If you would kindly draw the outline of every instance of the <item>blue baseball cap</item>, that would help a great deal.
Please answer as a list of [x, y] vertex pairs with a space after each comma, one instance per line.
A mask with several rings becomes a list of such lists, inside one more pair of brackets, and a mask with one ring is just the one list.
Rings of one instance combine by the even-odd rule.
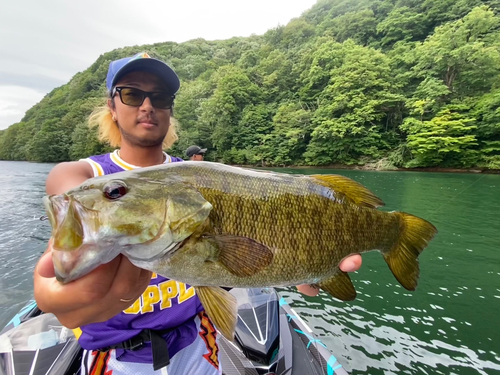
[[180, 82], [178, 77], [174, 71], [165, 63], [159, 60], [152, 58], [145, 52], [141, 52], [131, 57], [124, 58], [110, 62], [106, 82], [106, 86], [109, 92], [124, 75], [136, 71], [144, 71], [155, 75], [161, 78], [168, 87], [171, 94], [175, 94], [178, 90], [180, 86]]

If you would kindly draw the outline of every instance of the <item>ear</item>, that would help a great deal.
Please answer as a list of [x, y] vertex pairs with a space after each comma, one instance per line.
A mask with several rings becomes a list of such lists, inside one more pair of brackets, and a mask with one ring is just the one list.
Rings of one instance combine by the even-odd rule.
[[112, 98], [108, 98], [107, 101], [107, 105], [110, 110], [112, 117], [113, 121], [117, 122], [116, 121], [117, 116], [116, 114], [116, 110], [113, 99]]

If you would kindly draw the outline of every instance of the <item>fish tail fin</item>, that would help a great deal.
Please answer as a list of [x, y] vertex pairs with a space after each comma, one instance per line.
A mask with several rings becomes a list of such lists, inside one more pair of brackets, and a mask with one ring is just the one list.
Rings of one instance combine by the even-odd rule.
[[402, 286], [408, 290], [415, 290], [418, 284], [419, 272], [419, 264], [417, 259], [420, 254], [427, 246], [429, 242], [437, 232], [435, 226], [429, 222], [413, 215], [401, 212], [394, 212], [393, 214], [398, 215], [400, 219], [400, 234], [398, 239], [394, 245], [387, 251], [383, 253], [384, 258], [393, 274]]
[[236, 298], [231, 294], [225, 290], [219, 287], [203, 286], [199, 286], [194, 288], [207, 314], [219, 331], [230, 341], [234, 341], [234, 337], [237, 319], [237, 305]]

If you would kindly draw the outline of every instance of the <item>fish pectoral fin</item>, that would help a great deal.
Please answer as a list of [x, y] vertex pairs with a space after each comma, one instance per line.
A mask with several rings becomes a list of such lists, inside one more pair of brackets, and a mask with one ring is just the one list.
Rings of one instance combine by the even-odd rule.
[[237, 302], [235, 297], [225, 290], [219, 287], [203, 286], [199, 286], [194, 288], [205, 310], [205, 311], [216, 327], [229, 341], [234, 341], [234, 337], [237, 318]]
[[205, 235], [205, 240], [210, 242], [218, 251], [211, 260], [219, 263], [231, 273], [239, 277], [247, 277], [253, 275], [267, 266], [273, 261], [273, 252], [266, 246], [250, 238], [226, 234], [220, 235]]
[[349, 200], [358, 206], [362, 206], [370, 208], [375, 208], [386, 205], [385, 203], [368, 189], [359, 183], [346, 177], [338, 175], [310, 175], [314, 179], [320, 184], [332, 190], [336, 193], [341, 193]]
[[356, 291], [348, 274], [339, 270], [335, 275], [329, 278], [318, 283], [319, 287], [334, 297], [340, 300], [345, 301], [350, 301], [356, 299]]

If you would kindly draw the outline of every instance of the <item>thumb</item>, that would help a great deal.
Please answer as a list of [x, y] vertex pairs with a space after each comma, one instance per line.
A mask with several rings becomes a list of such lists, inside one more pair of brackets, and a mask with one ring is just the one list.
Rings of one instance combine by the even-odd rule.
[[37, 268], [36, 272], [41, 276], [45, 278], [51, 278], [55, 277], [55, 274], [54, 267], [52, 259], [52, 254], [49, 250], [49, 252], [44, 253], [40, 259], [36, 267]]

